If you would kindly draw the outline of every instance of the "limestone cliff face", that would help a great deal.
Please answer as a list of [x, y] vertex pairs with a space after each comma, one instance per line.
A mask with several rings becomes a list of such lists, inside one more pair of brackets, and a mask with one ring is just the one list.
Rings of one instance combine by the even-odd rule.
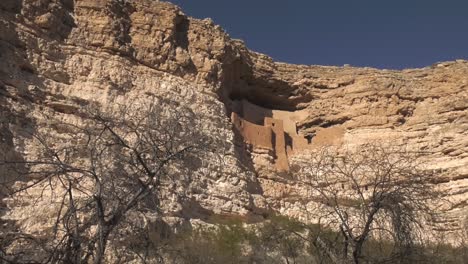
[[[199, 20], [187, 17], [178, 7], [168, 3], [149, 0], [1, 0], [0, 6], [0, 146], [3, 151], [0, 157], [25, 156], [30, 133], [48, 126], [39, 113], [52, 110], [58, 117], [81, 122], [75, 111], [93, 101], [106, 106], [116, 103], [130, 104], [150, 94], [170, 98], [190, 107], [204, 122], [207, 131], [224, 143], [217, 146], [226, 156], [224, 175], [211, 176], [208, 171], [204, 180], [193, 183], [192, 197], [197, 205], [186, 211], [176, 204], [170, 209], [174, 215], [203, 218], [207, 213], [240, 216], [255, 220], [262, 220], [262, 214], [275, 211], [301, 218], [300, 204], [307, 201], [300, 183], [292, 180], [283, 174], [276, 174], [271, 165], [274, 161], [269, 151], [253, 150], [251, 154], [236, 140], [229, 116], [240, 98], [268, 110], [299, 111], [304, 118], [297, 123], [298, 132], [305, 136], [317, 136], [338, 129], [343, 132], [336, 135], [342, 144], [357, 145], [376, 140], [390, 140], [398, 145], [432, 152], [428, 161], [431, 167], [440, 171], [440, 184], [450, 201], [444, 209], [448, 217], [447, 230], [459, 230], [468, 212], [468, 61], [460, 61], [441, 63], [425, 68], [397, 71], [366, 68], [293, 65], [275, 62], [268, 56], [249, 51], [241, 41], [230, 39], [229, 35], [210, 20]], [[4, 178], [11, 172], [0, 172]]]

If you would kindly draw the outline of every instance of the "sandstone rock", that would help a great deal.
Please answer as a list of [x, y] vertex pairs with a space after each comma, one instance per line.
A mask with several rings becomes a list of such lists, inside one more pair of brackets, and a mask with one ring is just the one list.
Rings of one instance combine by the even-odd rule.
[[[149, 0], [119, 1], [115, 0], [27, 1], [0, 1], [0, 136], [1, 158], [30, 155], [35, 151], [27, 148], [31, 132], [47, 129], [54, 135], [63, 132], [48, 126], [41, 113], [52, 112], [59, 118], [81, 123], [81, 117], [74, 114], [79, 107], [92, 103], [108, 106], [119, 103], [127, 105], [153, 94], [168, 98], [190, 107], [204, 122], [204, 129], [217, 139], [219, 152], [225, 157], [223, 175], [217, 175], [209, 168], [198, 172], [200, 180], [193, 183], [190, 196], [203, 210], [188, 214], [176, 199], [166, 207], [170, 215], [201, 218], [204, 211], [222, 215], [238, 215], [257, 220], [274, 211], [307, 220], [302, 210], [309, 204], [307, 189], [286, 172], [278, 173], [274, 166], [275, 158], [273, 152], [248, 147], [234, 140], [234, 130], [229, 118], [235, 107], [235, 101], [242, 99], [266, 109], [288, 111], [300, 111], [305, 118], [297, 121], [297, 131], [302, 135], [316, 136], [315, 147], [334, 142], [346, 145], [358, 145], [377, 140], [392, 141], [395, 145], [406, 146], [410, 149], [432, 152], [426, 161], [430, 168], [442, 170], [440, 186], [453, 204], [444, 208], [444, 214], [452, 220], [449, 232], [458, 232], [468, 214], [468, 73], [468, 61], [462, 60], [437, 64], [427, 68], [398, 71], [368, 68], [294, 65], [274, 62], [269, 56], [249, 51], [240, 40], [231, 40], [227, 34], [210, 20], [200, 20], [186, 17], [179, 8], [169, 3]], [[45, 216], [47, 204], [36, 205], [10, 205], [10, 218], [18, 221], [23, 228], [37, 230], [48, 223]], [[11, 178], [13, 172], [1, 171], [0, 176]], [[295, 165], [292, 157], [288, 163]]]

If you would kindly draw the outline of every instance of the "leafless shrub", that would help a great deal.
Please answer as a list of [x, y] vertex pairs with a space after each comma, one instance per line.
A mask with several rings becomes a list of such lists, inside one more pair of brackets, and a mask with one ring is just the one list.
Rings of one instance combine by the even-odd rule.
[[320, 220], [319, 224], [325, 228], [339, 231], [340, 236], [334, 241], [328, 241], [318, 233], [314, 239], [314, 244], [326, 254], [334, 262], [349, 262], [360, 263], [366, 261], [364, 251], [366, 242], [372, 239], [390, 241], [393, 247], [388, 258], [394, 260], [399, 257], [414, 253], [413, 248], [420, 241], [421, 231], [425, 228], [424, 222], [431, 214], [430, 201], [438, 198], [438, 194], [434, 188], [434, 175], [431, 170], [426, 170], [422, 161], [423, 154], [411, 152], [392, 147], [373, 144], [368, 144], [358, 149], [341, 151], [330, 148], [323, 148], [312, 155], [310, 160], [305, 161], [299, 174], [303, 176], [302, 180], [312, 189], [311, 197], [319, 205], [313, 216]]
[[78, 114], [82, 116], [82, 120], [78, 122], [68, 122], [50, 117], [46, 130], [55, 132], [48, 134], [37, 132], [32, 135], [35, 153], [29, 155], [23, 160], [5, 160], [0, 162], [0, 169], [15, 169], [21, 180], [9, 185], [9, 199], [19, 203], [50, 202], [53, 224], [38, 231], [29, 233], [21, 229], [3, 234], [2, 242], [4, 250], [0, 256], [5, 262], [18, 263], [102, 263], [110, 241], [117, 243], [123, 239], [126, 233], [131, 233], [133, 223], [129, 215], [139, 212], [149, 212], [153, 214], [161, 214], [161, 198], [176, 189], [182, 189], [189, 184], [194, 171], [203, 165], [205, 155], [208, 151], [212, 142], [199, 128], [198, 120], [192, 111], [173, 102], [154, 98], [145, 103], [136, 104], [129, 106], [116, 106], [111, 110], [102, 111], [99, 107], [90, 107]]

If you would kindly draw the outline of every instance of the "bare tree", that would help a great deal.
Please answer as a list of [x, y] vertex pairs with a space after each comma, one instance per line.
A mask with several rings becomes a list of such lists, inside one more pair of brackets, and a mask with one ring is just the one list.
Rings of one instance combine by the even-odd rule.
[[110, 241], [124, 240], [124, 235], [132, 232], [132, 214], [149, 211], [161, 215], [161, 197], [179, 187], [188, 186], [193, 171], [203, 163], [202, 155], [209, 149], [211, 141], [199, 128], [195, 114], [188, 109], [173, 102], [154, 98], [145, 103], [114, 107], [112, 110], [102, 111], [96, 106], [76, 114], [83, 118], [77, 122], [48, 119], [46, 128], [54, 133], [48, 134], [36, 132], [32, 135], [36, 151], [22, 160], [6, 160], [0, 163], [0, 168], [15, 168], [21, 180], [9, 186], [9, 199], [30, 199], [35, 195], [37, 200], [53, 197], [59, 204], [54, 214], [54, 223], [50, 229], [40, 230], [49, 233], [45, 236], [18, 230], [4, 234], [2, 259], [7, 262], [22, 263], [102, 263]]
[[[373, 144], [368, 144], [358, 149], [339, 151], [329, 148], [324, 148], [313, 154], [310, 160], [305, 161], [298, 174], [302, 179], [312, 190], [312, 197], [320, 207], [314, 212], [316, 218], [320, 220], [320, 226], [338, 231], [338, 236], [334, 242], [340, 244], [338, 252], [324, 251], [332, 262], [349, 262], [360, 263], [365, 261], [364, 246], [370, 239], [391, 241], [393, 248], [391, 258], [410, 254], [415, 242], [419, 240], [419, 233], [424, 227], [425, 216], [430, 216], [429, 200], [438, 198], [437, 192], [434, 188], [434, 174], [423, 166], [423, 154], [406, 151], [392, 147]], [[314, 244], [319, 249], [324, 250], [330, 247], [320, 232], [314, 238]]]

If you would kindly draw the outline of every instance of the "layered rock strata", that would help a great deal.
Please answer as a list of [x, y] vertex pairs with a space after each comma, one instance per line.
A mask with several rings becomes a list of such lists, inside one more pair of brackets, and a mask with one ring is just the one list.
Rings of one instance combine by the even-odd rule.
[[[443, 206], [445, 231], [457, 232], [467, 220], [468, 208], [468, 62], [463, 60], [435, 64], [426, 68], [397, 71], [368, 68], [293, 65], [275, 62], [268, 56], [248, 50], [242, 41], [233, 39], [210, 19], [200, 20], [187, 17], [179, 8], [169, 3], [146, 0], [119, 1], [115, 0], [5, 0], [0, 2], [0, 121], [0, 158], [25, 157], [35, 150], [28, 149], [31, 134], [47, 127], [47, 121], [41, 116], [41, 112], [52, 112], [57, 118], [80, 122], [77, 110], [93, 102], [104, 106], [118, 103], [129, 104], [152, 95], [169, 98], [189, 107], [203, 120], [204, 129], [220, 142], [217, 148], [225, 157], [223, 174], [212, 175], [209, 170], [204, 170], [201, 180], [194, 182], [190, 193], [193, 203], [188, 208], [176, 202], [166, 210], [176, 217], [208, 219], [210, 215], [238, 216], [256, 222], [273, 211], [301, 218], [301, 208], [309, 199], [303, 185], [287, 173], [275, 170], [275, 153], [250, 148], [242, 141], [236, 140], [230, 117], [240, 99], [256, 106], [274, 111], [300, 112], [302, 118], [296, 122], [298, 134], [311, 138], [317, 147], [332, 142], [353, 146], [381, 140], [412, 149], [431, 152], [426, 161], [429, 167], [439, 172], [439, 188], [443, 189], [448, 202]], [[6, 209], [23, 228], [40, 228], [31, 224], [36, 215], [25, 212], [41, 214], [42, 210], [33, 210], [32, 204], [26, 204], [21, 211], [13, 205]], [[2, 178], [10, 178], [13, 172], [1, 171]], [[288, 158], [289, 165], [296, 163], [293, 158]]]

